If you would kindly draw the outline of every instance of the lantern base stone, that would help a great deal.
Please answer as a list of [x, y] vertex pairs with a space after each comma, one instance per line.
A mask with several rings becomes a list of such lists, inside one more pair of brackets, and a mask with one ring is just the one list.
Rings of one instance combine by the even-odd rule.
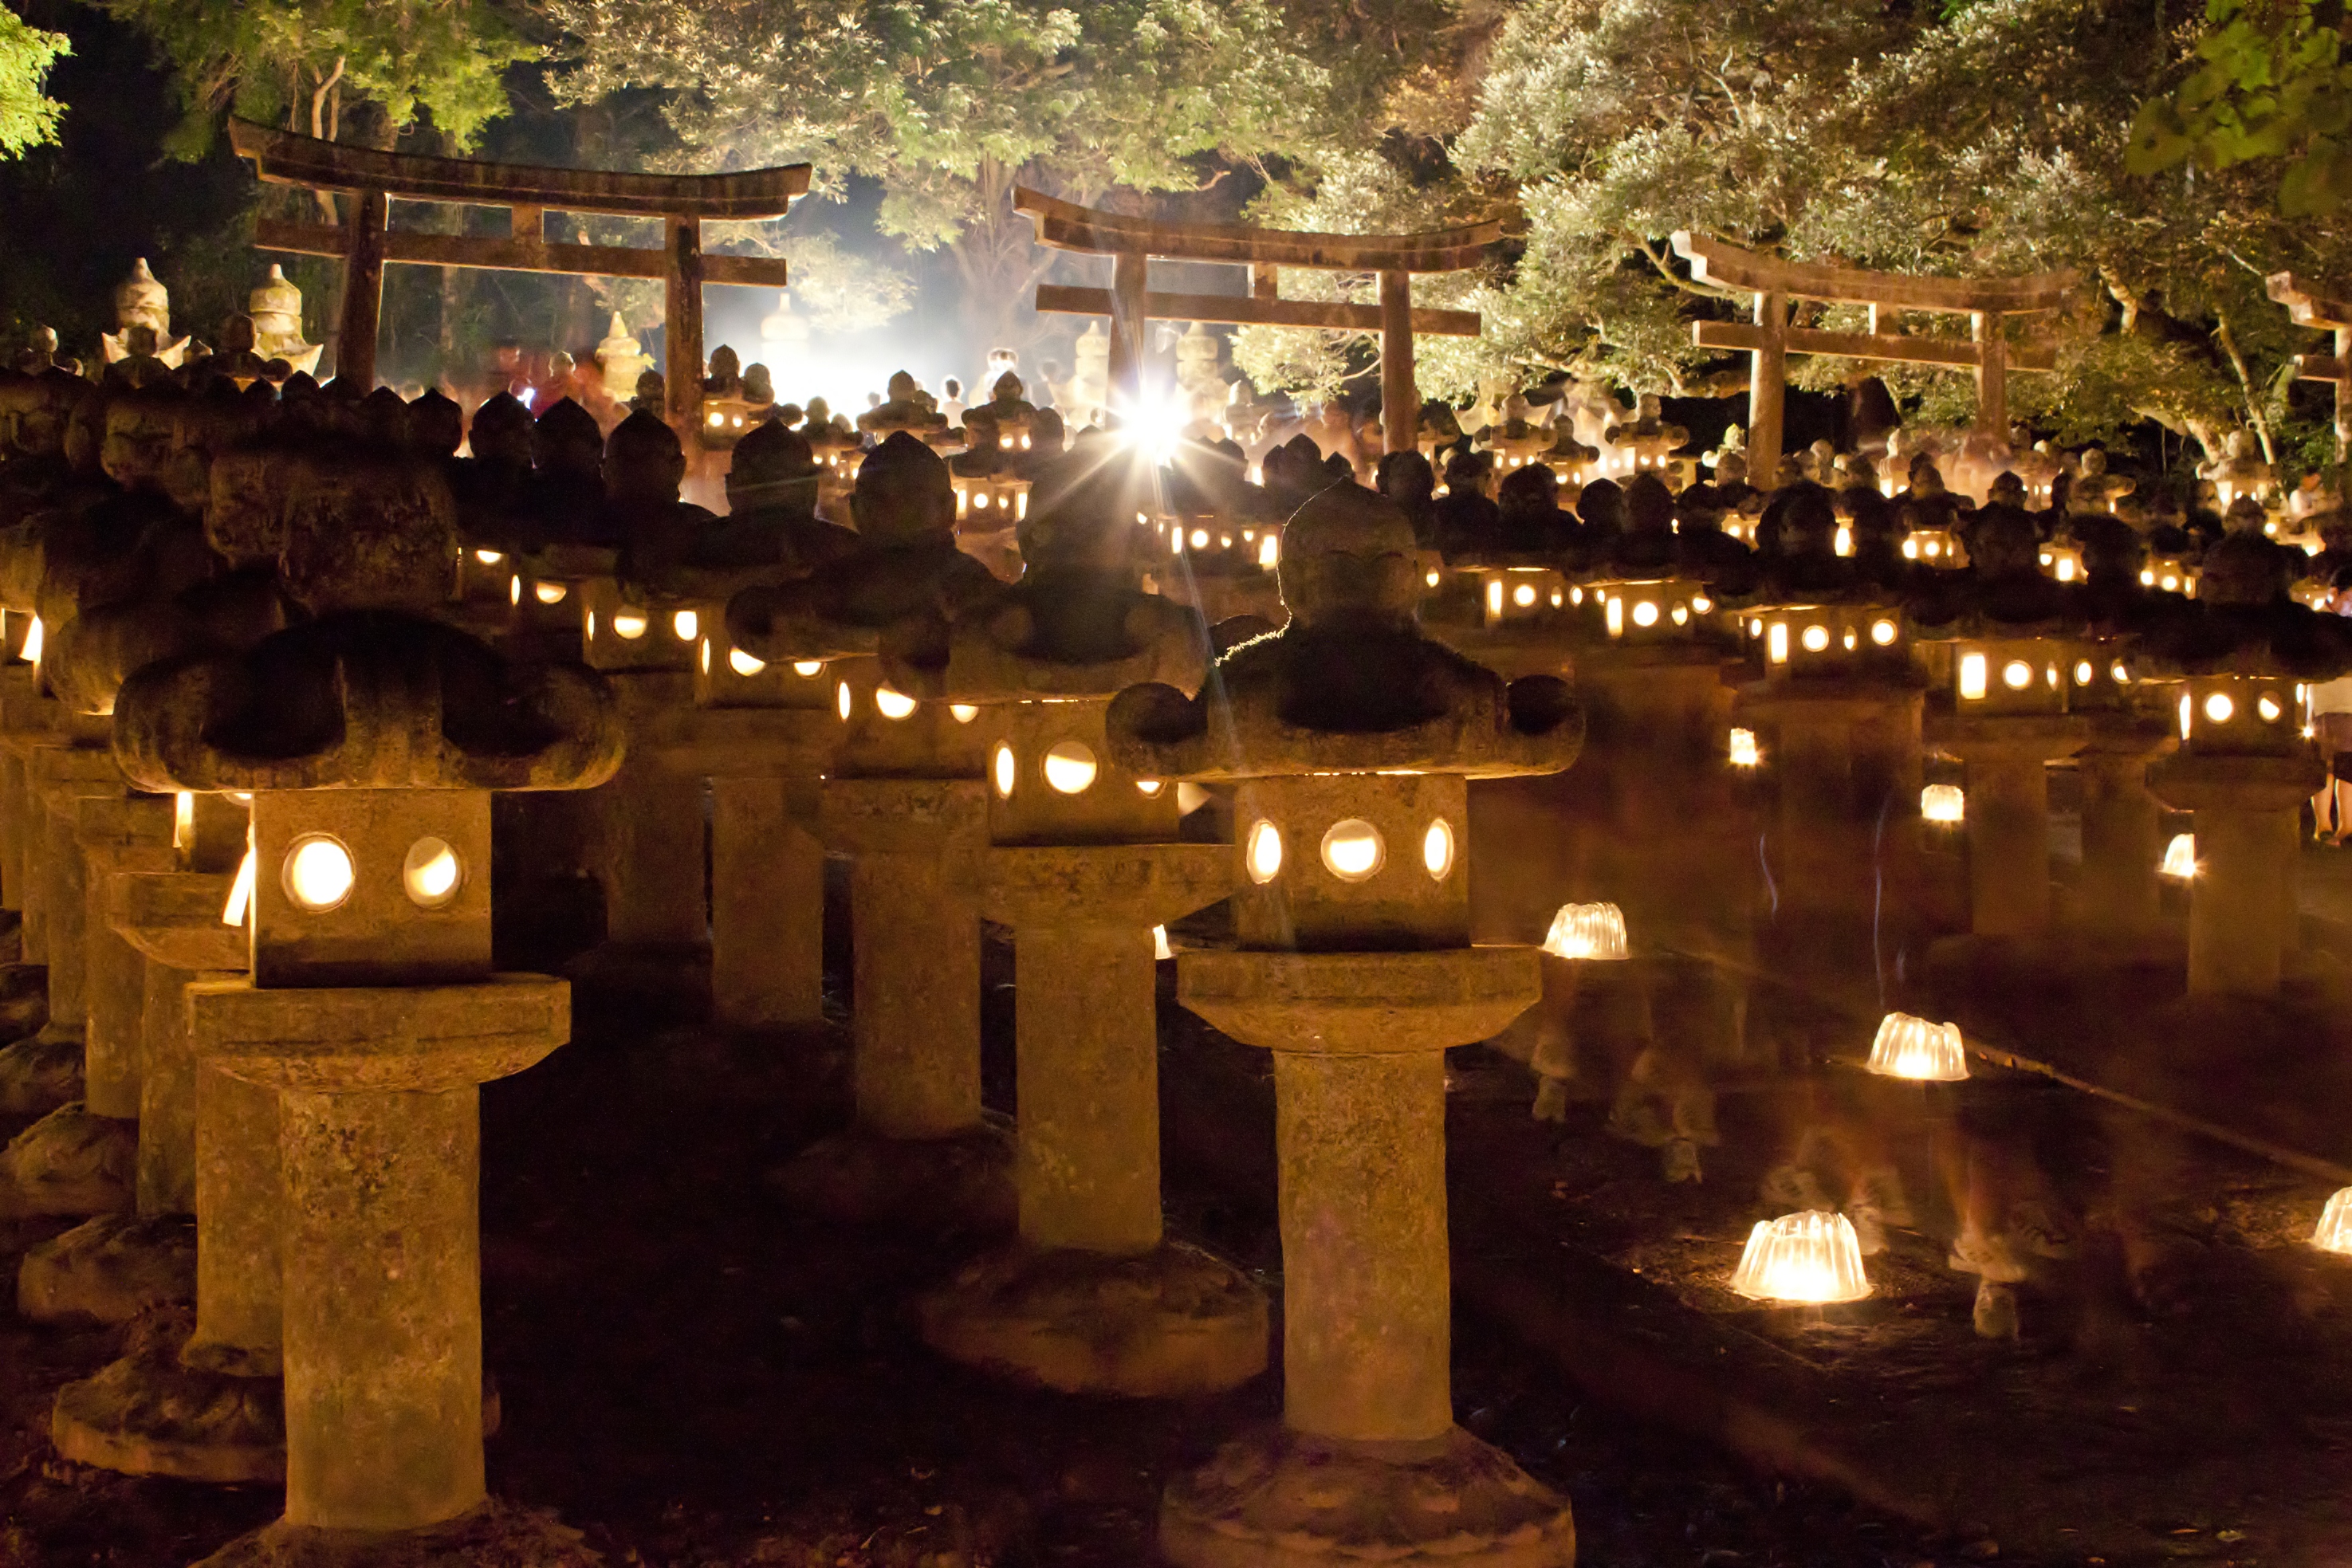
[[1507, 1456], [1456, 1427], [1429, 1444], [1346, 1444], [1277, 1427], [1227, 1444], [1206, 1467], [1172, 1481], [1161, 1502], [1160, 1551], [1179, 1568], [1340, 1568], [1344, 1565], [1445, 1565], [1449, 1568], [1573, 1568], [1575, 1530], [1568, 1502], [1528, 1477]]
[[921, 1333], [927, 1343], [951, 1359], [1030, 1385], [1061, 1391], [1139, 1397], [1181, 1397], [1224, 1391], [1260, 1374], [1268, 1361], [1269, 1312], [1264, 1293], [1231, 1266], [1188, 1244], [1167, 1241], [1150, 1252], [1129, 1257], [1017, 1246], [978, 1260], [920, 1303]]
[[522, 1508], [493, 1500], [456, 1519], [426, 1529], [395, 1532], [362, 1531], [297, 1526], [281, 1520], [230, 1542], [201, 1562], [196, 1568], [597, 1568], [604, 1557], [588, 1547], [583, 1537], [547, 1511]]
[[42, 1028], [39, 1031], [0, 1051], [0, 1119], [20, 1123], [38, 1118], [81, 1096], [83, 1090], [83, 1050], [80, 1037]]
[[195, 1225], [187, 1216], [102, 1215], [29, 1250], [19, 1268], [16, 1301], [20, 1314], [34, 1322], [47, 1322], [89, 1319], [107, 1323], [125, 1322], [155, 1307], [194, 1301]]
[[283, 1484], [285, 1468], [282, 1384], [276, 1376], [238, 1376], [185, 1366], [178, 1354], [193, 1321], [185, 1311], [158, 1314], [134, 1330], [125, 1355], [91, 1376], [60, 1389], [51, 1416], [51, 1437], [62, 1458], [124, 1474], [158, 1476], [212, 1484]]
[[37, 1216], [89, 1216], [129, 1211], [133, 1204], [137, 1157], [137, 1122], [94, 1115], [80, 1100], [58, 1107], [16, 1135], [0, 1154], [0, 1219]]
[[1002, 1117], [985, 1113], [980, 1124], [963, 1133], [933, 1139], [892, 1139], [856, 1125], [818, 1140], [770, 1176], [772, 1186], [793, 1205], [836, 1223], [934, 1232], [956, 1228], [999, 1235], [1015, 1227], [1018, 1203], [1013, 1175], [1014, 1146], [1011, 1125]]

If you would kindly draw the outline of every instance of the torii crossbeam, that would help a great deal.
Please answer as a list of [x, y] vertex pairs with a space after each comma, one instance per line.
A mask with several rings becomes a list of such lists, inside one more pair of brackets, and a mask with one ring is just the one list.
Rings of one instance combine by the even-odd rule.
[[2347, 421], [2352, 419], [2352, 303], [2319, 292], [2289, 271], [2271, 276], [2267, 280], [2269, 298], [2287, 308], [2292, 320], [2298, 325], [2334, 331], [2332, 354], [2298, 354], [2294, 360], [2296, 378], [2330, 383], [2335, 389], [2334, 418], [2338, 462], [2343, 461], [2347, 449]]
[[[1160, 319], [1379, 332], [1381, 340], [1383, 440], [1388, 452], [1413, 449], [1421, 410], [1413, 359], [1413, 334], [1478, 337], [1483, 326], [1477, 312], [1412, 307], [1411, 275], [1472, 268], [1501, 235], [1500, 220], [1413, 235], [1366, 236], [1199, 224], [1171, 224], [1082, 207], [1026, 188], [1015, 188], [1013, 206], [1033, 218], [1040, 243], [1054, 249], [1113, 256], [1112, 288], [1040, 285], [1034, 304], [1039, 312], [1104, 316], [1111, 319], [1110, 383], [1130, 400], [1140, 395], [1141, 347], [1149, 320]], [[1153, 258], [1250, 266], [1253, 293], [1246, 297], [1148, 292], [1148, 264]], [[1277, 277], [1282, 267], [1377, 274], [1381, 298], [1378, 306], [1282, 299]]]
[[[2076, 283], [2076, 274], [2064, 270], [2007, 278], [1965, 279], [1789, 262], [1684, 230], [1671, 236], [1675, 251], [1690, 262], [1694, 278], [1753, 294], [1754, 323], [1695, 322], [1692, 340], [1698, 347], [1750, 351], [1748, 462], [1759, 484], [1769, 484], [1779, 465], [1782, 440], [1787, 353], [1795, 352], [1971, 369], [1978, 385], [1978, 428], [2007, 432], [2006, 374], [2011, 370], [2049, 371], [2055, 367], [2054, 346], [2045, 339], [2011, 345], [2005, 333], [2006, 317], [2055, 311]], [[1867, 305], [1870, 329], [1862, 334], [1790, 326], [1789, 305], [1797, 298]], [[1969, 316], [1972, 331], [1967, 340], [1881, 330], [1883, 317], [1906, 311]]]
[[[667, 286], [666, 396], [672, 423], [698, 418], [702, 372], [702, 286], [706, 283], [783, 287], [788, 278], [782, 258], [703, 255], [701, 222], [780, 217], [810, 185], [810, 164], [698, 176], [558, 169], [393, 153], [323, 141], [234, 119], [229, 127], [232, 146], [265, 181], [350, 194], [340, 226], [265, 218], [257, 221], [256, 248], [338, 257], [345, 266], [337, 373], [373, 387], [384, 265], [391, 263], [468, 267], [545, 273], [663, 278]], [[388, 231], [389, 202], [393, 199], [507, 207], [511, 220], [508, 238]], [[550, 243], [544, 238], [543, 215], [549, 210], [663, 219], [667, 242], [662, 249]]]

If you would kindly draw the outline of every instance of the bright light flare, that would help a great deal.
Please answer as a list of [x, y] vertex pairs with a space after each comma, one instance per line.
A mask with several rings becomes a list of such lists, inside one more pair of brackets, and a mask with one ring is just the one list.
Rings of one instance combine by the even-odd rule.
[[1873, 1074], [1919, 1082], [1959, 1082], [1969, 1077], [1962, 1035], [1956, 1024], [1939, 1023], [1900, 1012], [1889, 1012], [1879, 1026], [1866, 1066]]
[[2337, 1190], [2328, 1198], [2312, 1239], [2312, 1245], [2319, 1249], [2334, 1253], [2352, 1255], [2352, 1186]]
[[1965, 820], [1965, 792], [1960, 787], [1948, 784], [1931, 784], [1923, 788], [1920, 804], [1921, 816], [1925, 821], [1942, 825], [1958, 825]]
[[1775, 1220], [1756, 1222], [1729, 1284], [1733, 1291], [1750, 1299], [1798, 1304], [1832, 1304], [1865, 1299], [1872, 1291], [1864, 1270], [1858, 1239], [1850, 1221], [1842, 1215], [1811, 1209]]
[[1566, 904], [1556, 913], [1541, 946], [1543, 952], [1566, 959], [1622, 960], [1628, 957], [1627, 934], [1622, 909], [1612, 902]]
[[2161, 875], [2177, 880], [2187, 881], [2194, 878], [2199, 871], [2193, 833], [2180, 833], [2175, 835], [2168, 842], [2158, 869]]
[[257, 864], [256, 852], [249, 841], [235, 876], [221, 916], [223, 925], [233, 928], [245, 926], [254, 894]]

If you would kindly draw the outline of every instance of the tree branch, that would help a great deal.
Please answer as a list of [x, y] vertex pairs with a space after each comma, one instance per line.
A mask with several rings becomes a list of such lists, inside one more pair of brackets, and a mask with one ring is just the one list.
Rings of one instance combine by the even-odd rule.
[[2226, 313], [2217, 312], [2217, 325], [2214, 335], [2222, 349], [2240, 384], [2250, 420], [2262, 447], [2265, 462], [2273, 464], [2277, 461], [2269, 423], [2259, 403], [2243, 358], [2236, 343]]

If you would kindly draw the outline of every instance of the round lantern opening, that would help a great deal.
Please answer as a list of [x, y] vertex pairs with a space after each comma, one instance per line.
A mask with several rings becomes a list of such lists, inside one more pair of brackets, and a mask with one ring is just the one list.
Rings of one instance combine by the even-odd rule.
[[2002, 680], [2005, 686], [2011, 691], [2023, 691], [2032, 684], [2033, 671], [2031, 664], [2021, 660], [2011, 660], [2005, 664], [2002, 670]]
[[2274, 697], [2265, 695], [2257, 699], [2257, 711], [2261, 718], [2266, 722], [2276, 722], [2281, 716], [2283, 710], [2281, 706]]
[[1690, 617], [1690, 610], [1682, 604], [1676, 604], [1671, 612], [1671, 619], [1675, 625], [1680, 626], [1686, 624]]
[[1049, 748], [1043, 761], [1043, 773], [1049, 787], [1065, 795], [1076, 795], [1087, 789], [1096, 779], [1098, 770], [1097, 758], [1089, 747], [1077, 741], [1063, 741]]
[[615, 634], [625, 640], [635, 640], [643, 636], [647, 629], [648, 620], [643, 613], [633, 611], [622, 611], [614, 613], [612, 619], [612, 627]]
[[795, 661], [792, 666], [794, 674], [803, 678], [814, 678], [823, 672], [824, 664], [822, 661]]
[[2203, 712], [2208, 721], [2218, 724], [2228, 722], [2234, 715], [2234, 705], [2231, 698], [2225, 693], [2214, 692], [2207, 696], [2203, 705]]
[[1659, 611], [1655, 602], [1645, 600], [1634, 603], [1632, 610], [1632, 617], [1635, 625], [1645, 628], [1654, 626], [1659, 619]]
[[1816, 653], [1825, 651], [1829, 643], [1829, 632], [1826, 627], [1819, 625], [1805, 627], [1801, 638], [1801, 646], [1808, 652]]
[[853, 693], [847, 682], [837, 683], [836, 693], [836, 709], [841, 719], [845, 722], [851, 717], [853, 707]]
[[700, 643], [698, 649], [698, 663], [700, 674], [708, 676], [711, 668], [710, 647], [709, 641], [706, 640]]
[[1454, 837], [1449, 823], [1443, 817], [1433, 821], [1423, 835], [1423, 854], [1425, 869], [1433, 880], [1444, 882], [1453, 867], [1455, 852]]
[[1897, 639], [1898, 628], [1892, 620], [1882, 619], [1873, 622], [1871, 629], [1871, 638], [1874, 644], [1883, 647], [1889, 646]]
[[2109, 672], [2112, 678], [2119, 685], [2127, 684], [2129, 679], [2127, 666], [2123, 663], [2118, 661], [2112, 664]]
[[1384, 845], [1376, 827], [1362, 819], [1348, 819], [1333, 825], [1324, 835], [1320, 848], [1321, 860], [1328, 871], [1342, 881], [1353, 883], [1366, 881], [1380, 872], [1384, 859]]
[[737, 675], [748, 678], [758, 674], [765, 668], [765, 662], [740, 648], [732, 648], [729, 655], [729, 666]]
[[682, 642], [691, 642], [698, 635], [699, 624], [698, 612], [691, 610], [681, 610], [675, 613], [672, 620], [673, 631], [677, 639]]
[[348, 848], [338, 840], [323, 833], [302, 836], [290, 846], [283, 863], [281, 880], [287, 897], [299, 907], [310, 913], [326, 913], [341, 905], [349, 898], [356, 880], [353, 862]]
[[1017, 759], [1009, 744], [1000, 742], [992, 758], [992, 774], [994, 786], [1000, 798], [1009, 798], [1015, 789], [1017, 781]]
[[509, 582], [509, 604], [520, 604], [521, 580], [519, 576], [512, 576]]
[[561, 582], [539, 581], [533, 586], [533, 594], [538, 602], [543, 605], [551, 606], [560, 603], [568, 596], [568, 587]]
[[1156, 779], [1138, 779], [1135, 786], [1145, 798], [1155, 799], [1161, 793], [1165, 786], [1163, 781]]
[[1534, 585], [1523, 582], [1514, 590], [1512, 595], [1514, 603], [1521, 608], [1530, 607], [1536, 602], [1538, 591]]
[[965, 704], [950, 704], [950, 716], [959, 724], [969, 724], [976, 720], [980, 711], [977, 706]]
[[483, 565], [496, 565], [503, 559], [502, 552], [485, 549], [475, 550], [475, 559]]
[[1283, 860], [1283, 848], [1280, 832], [1269, 821], [1261, 819], [1253, 825], [1246, 841], [1245, 854], [1246, 869], [1253, 882], [1261, 885], [1270, 882], [1279, 873]]
[[2095, 668], [2088, 660], [2078, 662], [2074, 674], [2076, 685], [2089, 685], [2095, 678]]
[[1209, 535], [1204, 528], [1196, 528], [1191, 531], [1189, 544], [1192, 549], [1205, 549], [1209, 542]]
[[917, 701], [886, 685], [877, 688], [875, 694], [875, 704], [877, 710], [884, 718], [895, 721], [905, 719], [915, 713]]
[[402, 873], [404, 889], [412, 903], [424, 909], [440, 908], [454, 901], [464, 883], [463, 866], [453, 847], [440, 838], [428, 836], [415, 841], [404, 857]]

